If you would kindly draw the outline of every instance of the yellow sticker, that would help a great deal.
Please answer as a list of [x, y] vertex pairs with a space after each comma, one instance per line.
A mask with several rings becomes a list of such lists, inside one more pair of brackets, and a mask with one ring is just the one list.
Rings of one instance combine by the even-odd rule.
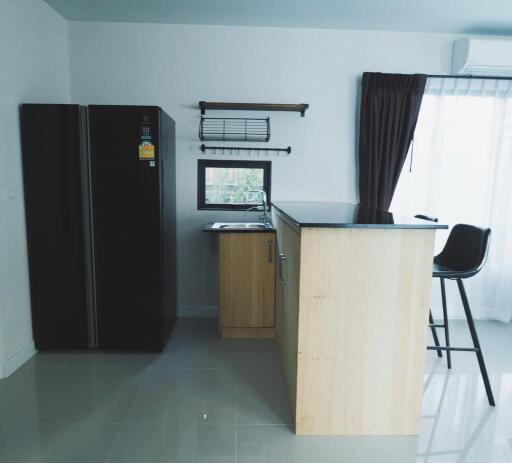
[[155, 160], [155, 148], [153, 144], [151, 142], [147, 141], [143, 141], [139, 146], [139, 160]]

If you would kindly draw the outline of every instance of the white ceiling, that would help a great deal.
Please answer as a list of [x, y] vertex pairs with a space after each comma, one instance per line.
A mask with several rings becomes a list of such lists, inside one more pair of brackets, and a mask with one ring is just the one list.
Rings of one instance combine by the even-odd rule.
[[301, 27], [344, 29], [414, 31], [447, 32], [477, 34], [512, 35], [512, 0], [44, 0], [68, 20], [187, 24]]

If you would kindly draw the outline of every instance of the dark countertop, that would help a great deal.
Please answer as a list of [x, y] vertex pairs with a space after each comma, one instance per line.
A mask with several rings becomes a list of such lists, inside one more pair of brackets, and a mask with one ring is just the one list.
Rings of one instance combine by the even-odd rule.
[[276, 201], [271, 204], [298, 227], [347, 228], [372, 228], [407, 229], [448, 229], [447, 225], [414, 218], [394, 215], [390, 212], [362, 208], [356, 204], [337, 202], [284, 201]]

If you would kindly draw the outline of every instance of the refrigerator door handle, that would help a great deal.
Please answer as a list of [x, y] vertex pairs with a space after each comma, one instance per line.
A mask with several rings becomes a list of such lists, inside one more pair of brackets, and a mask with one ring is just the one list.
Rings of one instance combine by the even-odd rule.
[[61, 162], [60, 172], [61, 176], [61, 204], [62, 230], [68, 234], [71, 230], [71, 209], [70, 184], [69, 180], [71, 175], [69, 153], [73, 152], [72, 140], [70, 140], [66, 135], [66, 139], [62, 141], [66, 148], [59, 150], [60, 154]]

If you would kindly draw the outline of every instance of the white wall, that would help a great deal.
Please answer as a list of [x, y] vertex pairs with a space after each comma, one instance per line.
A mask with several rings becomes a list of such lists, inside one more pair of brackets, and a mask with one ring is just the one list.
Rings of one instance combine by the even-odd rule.
[[305, 119], [293, 113], [270, 113], [272, 134], [269, 146], [293, 146], [291, 157], [273, 158], [272, 199], [335, 200], [356, 201], [356, 127], [360, 76], [363, 71], [449, 73], [454, 35], [326, 30], [97, 23], [70, 23], [72, 101], [83, 104], [138, 104], [159, 105], [175, 118], [177, 125], [179, 300], [180, 314], [208, 314], [217, 305], [215, 247], [212, 238], [199, 231], [208, 221], [247, 218], [250, 213], [225, 213], [198, 211], [196, 207], [196, 164], [200, 154], [197, 133], [200, 112], [196, 107], [198, 100], [300, 103], [310, 103]]
[[21, 102], [69, 102], [70, 93], [68, 35], [68, 23], [42, 0], [0, 0], [0, 219], [0, 377], [8, 375], [34, 353], [32, 335], [23, 198], [18, 108]]

